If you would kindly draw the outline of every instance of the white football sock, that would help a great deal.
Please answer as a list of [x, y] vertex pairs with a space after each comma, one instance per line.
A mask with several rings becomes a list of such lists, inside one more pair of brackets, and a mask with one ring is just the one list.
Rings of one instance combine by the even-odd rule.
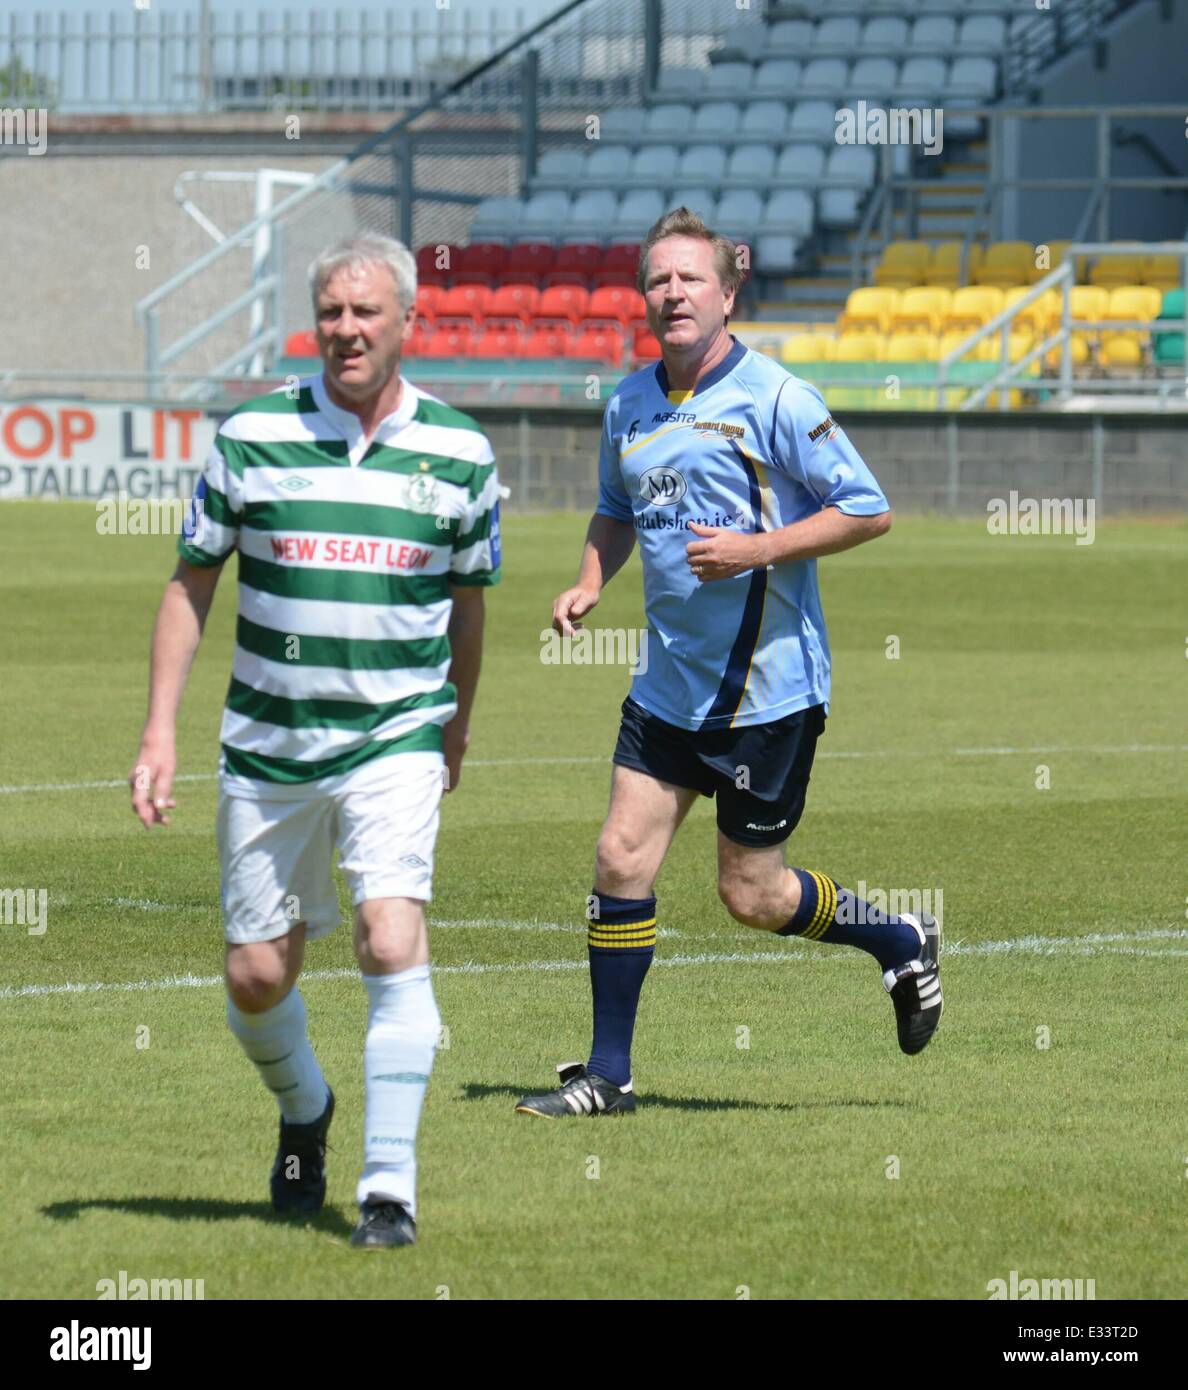
[[229, 997], [227, 1003], [228, 1025], [257, 1069], [266, 1086], [276, 1095], [283, 1118], [290, 1123], [309, 1123], [319, 1118], [326, 1108], [328, 1089], [317, 1062], [307, 1035], [306, 1011], [299, 990], [295, 988], [278, 1004], [262, 1013], [248, 1013], [238, 1008]]
[[385, 1199], [400, 1202], [415, 1216], [415, 1137], [427, 1082], [432, 1068], [441, 1022], [434, 998], [428, 964], [393, 974], [363, 976], [370, 1003], [364, 1058], [365, 1088], [364, 1168], [357, 1189], [358, 1202]]

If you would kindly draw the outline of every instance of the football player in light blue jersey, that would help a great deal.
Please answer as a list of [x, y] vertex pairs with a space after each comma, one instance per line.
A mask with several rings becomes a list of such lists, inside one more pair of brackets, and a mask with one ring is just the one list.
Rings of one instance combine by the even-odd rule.
[[638, 282], [662, 360], [624, 378], [606, 406], [601, 446], [599, 503], [588, 530], [578, 578], [553, 604], [554, 630], [570, 637], [640, 540], [648, 626], [647, 660], [623, 705], [609, 810], [597, 847], [594, 890], [587, 910], [594, 1024], [589, 1064], [562, 1063], [558, 1090], [521, 1099], [517, 1111], [549, 1117], [619, 1113], [635, 1109], [630, 1056], [638, 999], [657, 939], [654, 882], [676, 831], [699, 795], [717, 797], [719, 896], [737, 922], [759, 930], [858, 947], [876, 958], [895, 1009], [899, 1044], [906, 1054], [922, 1051], [940, 1020], [939, 929], [931, 915], [883, 914], [817, 871], [788, 867], [783, 846], [801, 818], [816, 745], [828, 711], [830, 659], [815, 560], [875, 539], [890, 528], [889, 506], [874, 476], [834, 420], [817, 389], [737, 341], [727, 327], [743, 273], [739, 249], [684, 207], [660, 218], [641, 246]]

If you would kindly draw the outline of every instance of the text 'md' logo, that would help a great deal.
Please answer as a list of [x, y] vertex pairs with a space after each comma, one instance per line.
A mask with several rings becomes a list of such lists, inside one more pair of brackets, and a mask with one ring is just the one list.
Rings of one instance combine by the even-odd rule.
[[665, 506], [673, 506], [680, 502], [687, 492], [687, 483], [678, 471], [668, 466], [660, 465], [646, 470], [640, 477], [639, 492], [646, 505]]

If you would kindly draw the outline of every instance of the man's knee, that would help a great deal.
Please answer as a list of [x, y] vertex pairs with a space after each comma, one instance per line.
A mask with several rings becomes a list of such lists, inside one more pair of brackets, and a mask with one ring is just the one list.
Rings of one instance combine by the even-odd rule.
[[277, 942], [260, 942], [228, 947], [225, 970], [227, 992], [233, 1003], [244, 1013], [262, 1013], [280, 1003], [292, 989], [300, 969], [301, 960], [300, 953]]
[[741, 924], [753, 927], [767, 926], [771, 916], [770, 895], [760, 883], [740, 875], [725, 874], [719, 877], [718, 890], [719, 898], [732, 917]]
[[640, 837], [626, 833], [621, 826], [606, 825], [598, 841], [595, 867], [596, 883], [609, 892], [628, 884], [638, 885], [647, 876], [647, 856]]

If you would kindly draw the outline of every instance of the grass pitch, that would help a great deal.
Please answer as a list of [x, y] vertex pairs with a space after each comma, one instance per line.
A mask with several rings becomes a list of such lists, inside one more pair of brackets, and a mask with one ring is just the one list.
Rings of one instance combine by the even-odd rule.
[[[132, 819], [122, 782], [139, 744], [152, 617], [172, 561], [169, 538], [98, 537], [91, 507], [18, 503], [0, 509], [3, 724], [0, 887], [48, 890], [48, 930], [0, 927], [5, 1184], [0, 1219], [4, 1297], [93, 1297], [101, 1278], [202, 1278], [206, 1298], [985, 1297], [992, 1278], [1094, 1278], [1098, 1298], [1184, 1296], [1188, 1129], [1181, 1097], [1185, 1037], [1184, 704], [1188, 526], [1102, 524], [1091, 547], [1063, 538], [990, 538], [982, 524], [899, 519], [890, 537], [819, 565], [834, 654], [833, 709], [790, 857], [847, 883], [944, 891], [946, 1018], [925, 1054], [903, 1058], [876, 965], [858, 952], [753, 934], [733, 923], [715, 898], [713, 806], [700, 803], [679, 835], [658, 885], [661, 942], [642, 1002], [634, 1064], [642, 1108], [632, 1119], [548, 1123], [512, 1114], [519, 1094], [551, 1085], [554, 1063], [587, 1055], [589, 1012], [582, 914], [626, 675], [621, 668], [542, 666], [538, 655], [553, 596], [574, 574], [585, 518], [557, 515], [506, 520], [506, 583], [490, 596], [487, 652], [469, 763], [444, 812], [431, 921], [438, 1001], [451, 1038], [438, 1056], [421, 1127], [420, 1245], [375, 1257], [347, 1249], [361, 1149], [364, 993], [355, 974], [347, 926], [309, 949], [304, 990], [315, 1048], [338, 1097], [326, 1212], [305, 1227], [274, 1220], [266, 1202], [277, 1110], [224, 1026], [214, 821], [218, 724], [233, 642], [234, 574], [225, 576], [183, 706], [175, 824], [148, 834]], [[600, 626], [641, 626], [637, 560], [593, 615]]]

